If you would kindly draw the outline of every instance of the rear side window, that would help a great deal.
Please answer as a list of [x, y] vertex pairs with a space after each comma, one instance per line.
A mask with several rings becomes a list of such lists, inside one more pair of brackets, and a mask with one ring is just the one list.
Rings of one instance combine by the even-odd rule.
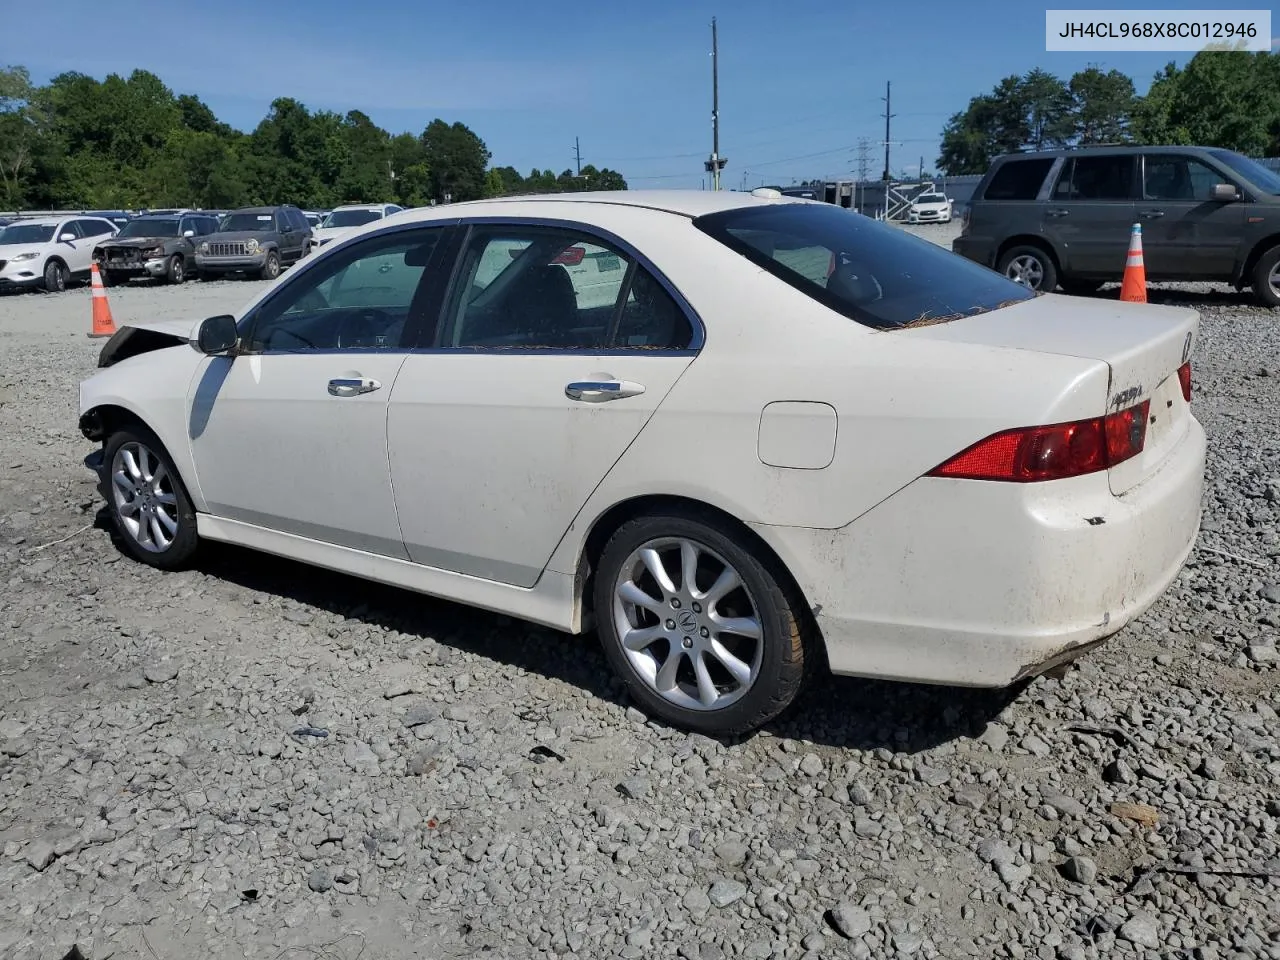
[[861, 324], [878, 329], [891, 329], [942, 322], [982, 313], [1036, 296], [1030, 289], [924, 239], [837, 207], [796, 203], [726, 211], [697, 218], [693, 223], [701, 230], [815, 300]]
[[999, 200], [1024, 201], [1035, 200], [1044, 181], [1054, 162], [1052, 158], [1035, 158], [1031, 159], [1008, 161], [995, 172], [983, 195], [984, 200]]
[[1063, 200], [1107, 200], [1126, 201], [1134, 199], [1135, 167], [1135, 157], [1131, 155], [1115, 155], [1111, 156], [1080, 156], [1075, 158], [1069, 172], [1069, 186], [1064, 191], [1064, 182], [1068, 174], [1066, 170], [1055, 189], [1055, 198]]

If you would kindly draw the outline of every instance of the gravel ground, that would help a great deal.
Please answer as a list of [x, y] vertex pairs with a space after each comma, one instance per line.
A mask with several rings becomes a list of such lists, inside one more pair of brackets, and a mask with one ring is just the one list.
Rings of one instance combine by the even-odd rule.
[[[1202, 549], [1153, 611], [1059, 678], [1040, 678], [1021, 691], [973, 692], [849, 680], [822, 681], [792, 717], [751, 738], [726, 744], [654, 726], [628, 705], [593, 642], [230, 548], [211, 549], [196, 572], [164, 575], [122, 558], [109, 539], [75, 422], [77, 382], [95, 366], [88, 290], [0, 297], [0, 917], [0, 957], [62, 959], [75, 943], [85, 957], [417, 957], [740, 958], [1001, 957], [1280, 958], [1280, 756], [1276, 642], [1280, 613], [1280, 315], [1254, 308], [1244, 296], [1202, 286], [1152, 294], [1203, 310], [1194, 404], [1211, 437]], [[208, 315], [237, 308], [258, 284], [228, 281], [109, 291], [115, 318]], [[920, 227], [918, 233], [948, 244], [952, 227]]]

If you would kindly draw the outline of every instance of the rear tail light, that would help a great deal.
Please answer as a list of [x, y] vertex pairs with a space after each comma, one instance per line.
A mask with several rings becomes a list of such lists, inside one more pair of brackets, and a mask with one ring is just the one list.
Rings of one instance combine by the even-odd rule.
[[1187, 403], [1191, 403], [1192, 393], [1192, 381], [1191, 362], [1187, 361], [1179, 367], [1177, 372], [1184, 398]]
[[1068, 478], [1105, 470], [1139, 454], [1144, 448], [1150, 401], [1145, 401], [1137, 406], [1102, 417], [1068, 423], [1015, 429], [997, 433], [977, 443], [929, 472], [927, 476], [1012, 482], [1036, 482]]

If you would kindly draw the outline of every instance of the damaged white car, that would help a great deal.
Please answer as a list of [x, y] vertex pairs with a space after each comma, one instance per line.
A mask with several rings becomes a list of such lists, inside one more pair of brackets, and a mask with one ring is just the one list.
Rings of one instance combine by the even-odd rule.
[[193, 322], [131, 323], [104, 346], [100, 370], [80, 387], [80, 429], [101, 448], [97, 465], [123, 550], [166, 570], [190, 564], [202, 540], [226, 541], [578, 633], [594, 631], [638, 704], [667, 723], [719, 735], [764, 725], [792, 703], [814, 664], [842, 674], [971, 686], [1003, 687], [1077, 656], [1149, 608], [1179, 572], [1197, 536], [1206, 436], [1192, 413], [1190, 360], [1200, 318], [1194, 310], [1039, 294], [921, 239], [829, 205], [762, 192], [624, 192], [488, 200], [406, 212], [368, 225], [327, 246], [235, 314]]

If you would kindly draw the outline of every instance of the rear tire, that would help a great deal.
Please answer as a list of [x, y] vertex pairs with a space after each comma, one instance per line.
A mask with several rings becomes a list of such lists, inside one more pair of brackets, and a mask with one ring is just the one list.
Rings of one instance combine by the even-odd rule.
[[[731, 525], [712, 514], [691, 510], [673, 510], [626, 522], [608, 539], [595, 574], [594, 602], [599, 636], [606, 656], [636, 702], [645, 712], [677, 727], [713, 736], [731, 736], [753, 731], [781, 714], [798, 696], [806, 678], [806, 662], [815, 663], [808, 606], [778, 562]], [[685, 583], [686, 558], [691, 550], [695, 562], [693, 583]], [[652, 573], [656, 556], [667, 576], [666, 585]]]
[[170, 457], [156, 436], [142, 424], [129, 424], [111, 434], [105, 442], [103, 460], [103, 493], [124, 550], [137, 561], [164, 570], [184, 569], [195, 554], [198, 544], [195, 511], [184, 485]]
[[1256, 299], [1262, 305], [1273, 308], [1280, 308], [1280, 244], [1263, 252], [1254, 268], [1252, 288]]
[[1056, 288], [1058, 281], [1057, 269], [1051, 256], [1042, 248], [1030, 245], [1019, 245], [1008, 250], [1001, 256], [997, 269], [1007, 277], [1038, 292], [1051, 292]]

